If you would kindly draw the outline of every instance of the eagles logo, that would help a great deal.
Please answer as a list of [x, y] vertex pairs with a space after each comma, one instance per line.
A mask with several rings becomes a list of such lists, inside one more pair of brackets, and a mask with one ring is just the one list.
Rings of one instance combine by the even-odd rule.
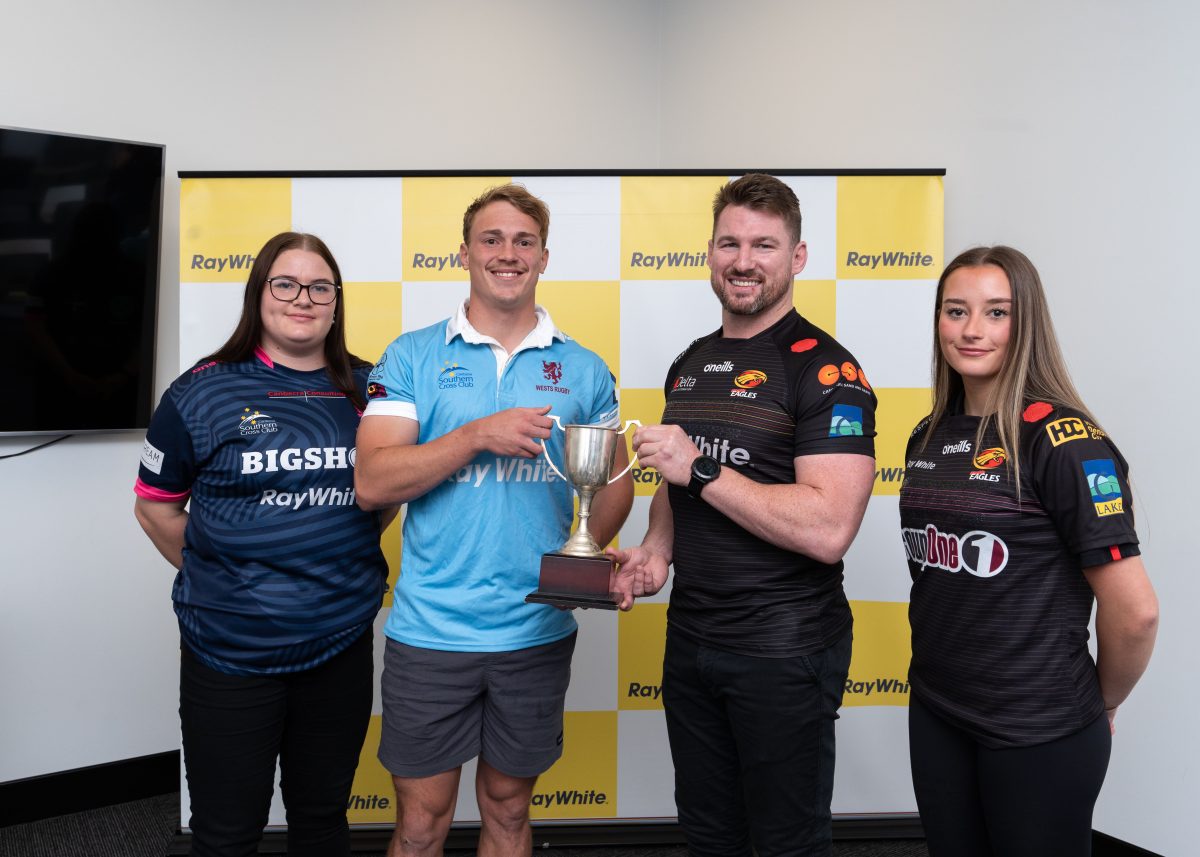
[[974, 463], [977, 468], [984, 469], [993, 469], [1004, 464], [1007, 459], [1007, 455], [1004, 449], [999, 447], [994, 447], [982, 450], [975, 456]]

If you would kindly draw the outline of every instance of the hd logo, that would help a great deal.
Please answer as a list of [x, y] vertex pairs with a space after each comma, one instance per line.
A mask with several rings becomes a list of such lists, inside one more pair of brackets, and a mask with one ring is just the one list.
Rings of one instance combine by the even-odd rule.
[[1110, 459], [1096, 459], [1082, 462], [1082, 466], [1097, 516], [1103, 517], [1124, 513], [1122, 491], [1116, 472], [1114, 462]]

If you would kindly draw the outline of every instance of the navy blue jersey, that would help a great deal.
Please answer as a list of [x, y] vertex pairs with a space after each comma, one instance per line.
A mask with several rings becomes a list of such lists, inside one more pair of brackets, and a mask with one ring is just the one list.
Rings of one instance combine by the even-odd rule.
[[[666, 381], [663, 423], [681, 425], [700, 450], [756, 482], [774, 484], [795, 483], [795, 458], [808, 455], [846, 453], [873, 456], [875, 396], [855, 358], [832, 338], [793, 311], [767, 330], [749, 339], [721, 338], [719, 330], [696, 341], [674, 362]], [[668, 614], [669, 627], [714, 647], [743, 654], [778, 657], [814, 653], [840, 640], [852, 623], [842, 584], [843, 562], [828, 565], [764, 541], [679, 486], [670, 485], [669, 494], [674, 523], [674, 579]]]
[[992, 747], [1029, 746], [1077, 733], [1102, 713], [1104, 706], [1094, 663], [1087, 646], [1094, 595], [1081, 570], [1139, 553], [1124, 459], [1111, 440], [1082, 414], [1037, 402], [1026, 407], [1020, 438], [1020, 496], [1008, 451], [1001, 446], [993, 423], [977, 445], [980, 418], [959, 413], [947, 414], [931, 433], [924, 421], [910, 439], [900, 500], [902, 535], [913, 585], [910, 599], [912, 692], [930, 709]]
[[[355, 503], [353, 473], [358, 412], [349, 400], [331, 385], [325, 370], [302, 372], [274, 364], [263, 354], [255, 360], [198, 366], [177, 379], [164, 394], [148, 429], [136, 490], [142, 498], [172, 502], [191, 496], [182, 567], [175, 580], [173, 598], [183, 638], [207, 666], [231, 674], [262, 674], [296, 671], [313, 667], [343, 650], [370, 626], [380, 605], [387, 569], [379, 544], [380, 514], [363, 512]], [[367, 367], [355, 373], [365, 390]]]

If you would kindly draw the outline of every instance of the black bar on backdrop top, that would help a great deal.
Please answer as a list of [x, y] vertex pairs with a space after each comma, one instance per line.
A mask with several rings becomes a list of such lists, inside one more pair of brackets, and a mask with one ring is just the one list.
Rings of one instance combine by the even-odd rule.
[[304, 170], [178, 171], [179, 179], [262, 178], [366, 178], [389, 177], [480, 177], [520, 176], [545, 177], [586, 176], [703, 176], [740, 175], [750, 172], [761, 172], [779, 176], [945, 176], [945, 168], [866, 169], [770, 169], [766, 168], [712, 169], [582, 169], [578, 169], [442, 170]]

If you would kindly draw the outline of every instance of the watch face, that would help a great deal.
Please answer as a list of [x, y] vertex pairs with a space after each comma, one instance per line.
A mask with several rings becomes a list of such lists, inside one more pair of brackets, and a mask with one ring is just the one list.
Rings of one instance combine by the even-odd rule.
[[709, 456], [701, 456], [694, 460], [692, 467], [694, 473], [701, 479], [712, 479], [716, 477], [720, 470], [720, 464], [713, 458]]

